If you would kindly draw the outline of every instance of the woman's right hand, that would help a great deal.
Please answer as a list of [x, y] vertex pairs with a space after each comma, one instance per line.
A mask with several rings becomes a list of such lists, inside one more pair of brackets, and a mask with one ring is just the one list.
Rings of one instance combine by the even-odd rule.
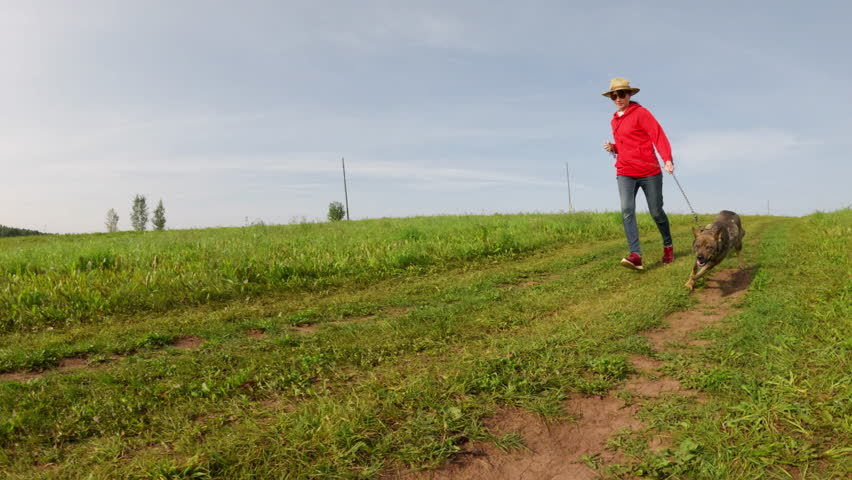
[[607, 152], [612, 153], [615, 151], [614, 144], [610, 143], [612, 142], [606, 141], [604, 145], [604, 148]]

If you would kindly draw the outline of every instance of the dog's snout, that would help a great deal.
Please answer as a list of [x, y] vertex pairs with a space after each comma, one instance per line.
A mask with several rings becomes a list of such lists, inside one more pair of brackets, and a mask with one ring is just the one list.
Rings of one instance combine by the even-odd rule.
[[705, 260], [705, 256], [702, 254], [698, 254], [697, 257], [698, 260], [702, 262], [706, 261]]

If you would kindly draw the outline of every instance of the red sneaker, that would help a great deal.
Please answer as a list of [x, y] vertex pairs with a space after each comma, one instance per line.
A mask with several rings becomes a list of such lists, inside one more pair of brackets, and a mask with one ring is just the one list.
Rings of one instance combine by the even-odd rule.
[[668, 264], [672, 263], [674, 258], [673, 253], [673, 245], [668, 245], [670, 246], [664, 246], [664, 250], [662, 259], [662, 263], [664, 264]]
[[627, 257], [622, 259], [620, 263], [621, 265], [634, 270], [643, 270], [642, 262], [641, 257], [638, 253], [633, 252]]

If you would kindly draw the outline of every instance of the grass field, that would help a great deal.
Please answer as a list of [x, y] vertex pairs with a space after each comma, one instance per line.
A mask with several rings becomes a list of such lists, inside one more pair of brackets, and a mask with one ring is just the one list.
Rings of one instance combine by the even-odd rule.
[[[388, 478], [399, 472], [437, 469], [472, 441], [489, 442], [509, 452], [523, 452], [524, 439], [516, 435], [496, 436], [485, 424], [506, 407], [519, 407], [553, 424], [578, 421], [565, 410], [572, 397], [612, 394], [637, 372], [630, 359], [637, 355], [654, 356], [672, 377], [703, 396], [699, 403], [673, 394], [643, 400], [640, 415], [645, 427], [615, 435], [608, 445], [625, 456], [617, 465], [586, 462], [604, 476], [631, 478], [848, 478], [852, 465], [852, 209], [797, 218], [745, 216], [745, 258], [753, 277], [735, 312], [700, 333], [701, 346], [656, 353], [643, 333], [665, 327], [667, 314], [701, 309], [702, 281], [692, 296], [682, 287], [690, 270], [691, 216], [672, 215], [676, 262], [668, 266], [659, 265], [659, 235], [648, 217], [639, 219], [648, 270], [640, 274], [616, 266], [626, 252], [619, 214], [513, 215], [414, 218], [224, 229], [12, 238], [0, 240], [0, 469], [7, 478]], [[647, 438], [663, 432], [672, 442], [662, 450], [648, 447]]]

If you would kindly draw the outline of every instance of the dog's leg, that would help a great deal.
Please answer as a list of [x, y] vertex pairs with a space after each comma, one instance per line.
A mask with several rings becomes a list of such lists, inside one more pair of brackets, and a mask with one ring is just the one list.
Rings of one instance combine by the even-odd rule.
[[708, 262], [702, 267], [700, 269], [692, 278], [694, 279], [692, 280], [697, 280], [702, 276], [709, 270], [715, 266], [717, 264], [710, 262]]
[[685, 284], [686, 287], [691, 291], [693, 290], [695, 281], [697, 278], [696, 274], [698, 270], [699, 267], [698, 267], [697, 263], [693, 262], [693, 266], [692, 271], [688, 280]]
[[741, 243], [736, 247], [736, 251], [738, 263], [738, 268], [741, 270], [745, 269], [745, 263], [741, 253], [742, 247]]
[[693, 273], [688, 281], [687, 280], [686, 286], [690, 288], [691, 291], [694, 287], [694, 283], [709, 270], [714, 267], [716, 263], [709, 262], [699, 269], [698, 268], [697, 264], [694, 264], [693, 269]]

